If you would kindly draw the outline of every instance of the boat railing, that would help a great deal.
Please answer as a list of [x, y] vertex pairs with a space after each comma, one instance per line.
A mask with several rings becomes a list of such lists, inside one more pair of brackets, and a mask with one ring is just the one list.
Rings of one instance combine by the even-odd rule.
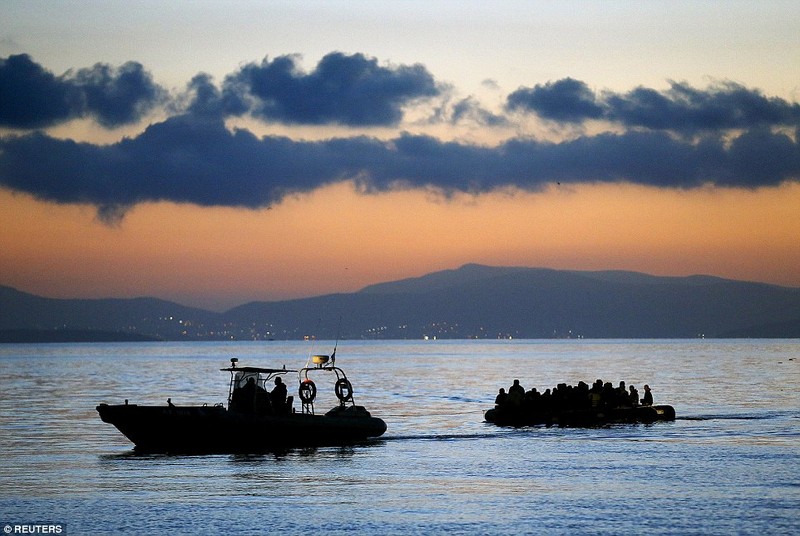
[[314, 403], [317, 393], [316, 383], [309, 377], [309, 373], [324, 372], [333, 373], [336, 377], [334, 384], [334, 392], [339, 402], [340, 407], [344, 408], [348, 405], [355, 405], [353, 397], [353, 388], [344, 371], [340, 368], [335, 366], [333, 360], [325, 355], [316, 355], [311, 358], [313, 366], [308, 366], [301, 368], [298, 374], [299, 382], [298, 394], [301, 402], [301, 413], [314, 415]]

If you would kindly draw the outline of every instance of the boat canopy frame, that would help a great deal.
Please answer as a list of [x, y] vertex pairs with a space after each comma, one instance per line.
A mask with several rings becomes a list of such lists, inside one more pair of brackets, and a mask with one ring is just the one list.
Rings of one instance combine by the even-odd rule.
[[285, 366], [279, 369], [273, 368], [251, 367], [237, 367], [238, 358], [231, 358], [231, 366], [219, 370], [221, 371], [229, 371], [231, 376], [230, 381], [228, 399], [228, 408], [230, 409], [234, 391], [238, 388], [243, 386], [250, 378], [254, 379], [255, 384], [266, 392], [270, 392], [267, 386], [268, 382], [276, 377], [298, 372], [297, 370], [287, 369]]

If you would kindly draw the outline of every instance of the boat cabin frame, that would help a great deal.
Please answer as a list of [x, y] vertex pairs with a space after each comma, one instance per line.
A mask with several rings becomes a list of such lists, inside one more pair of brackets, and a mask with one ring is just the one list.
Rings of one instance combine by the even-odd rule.
[[[230, 372], [231, 377], [229, 386], [228, 403], [228, 409], [231, 410], [235, 406], [234, 399], [234, 393], [245, 388], [251, 383], [253, 384], [252, 395], [253, 398], [251, 407], [255, 407], [258, 401], [257, 398], [260, 394], [268, 397], [270, 390], [267, 383], [275, 378], [281, 376], [291, 373], [297, 373], [297, 370], [286, 369], [285, 366], [280, 369], [255, 367], [237, 367], [238, 358], [231, 358], [231, 366], [219, 370]], [[249, 406], [251, 401], [247, 401]]]

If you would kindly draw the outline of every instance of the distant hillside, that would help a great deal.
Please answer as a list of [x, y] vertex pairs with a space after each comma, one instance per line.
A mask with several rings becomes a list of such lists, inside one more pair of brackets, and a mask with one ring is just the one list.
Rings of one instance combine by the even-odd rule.
[[37, 297], [0, 286], [0, 329], [73, 329], [128, 333], [169, 340], [298, 339], [307, 336], [326, 338], [416, 339], [425, 337], [450, 338], [673, 338], [716, 337], [800, 337], [800, 289], [722, 279], [710, 276], [662, 277], [623, 271], [584, 272], [526, 268], [466, 265], [458, 269], [442, 271], [414, 278], [368, 286], [358, 292], [276, 302], [251, 302], [220, 314], [149, 298], [129, 300], [55, 300]]
[[800, 289], [728, 280], [710, 276], [662, 277], [623, 271], [586, 272], [525, 268], [499, 268], [467, 264], [461, 268], [429, 274], [421, 277], [369, 286], [357, 293], [327, 296], [282, 302], [255, 302], [232, 309], [225, 314], [233, 323], [253, 322], [260, 326], [269, 326], [277, 335], [311, 333], [327, 338], [335, 337], [338, 317], [342, 318], [341, 335], [350, 338], [418, 338], [423, 337], [456, 338], [479, 337], [551, 338], [574, 337], [599, 338], [681, 338], [729, 336], [751, 337], [764, 332], [764, 326], [783, 327], [769, 332], [771, 337], [794, 336], [800, 326]]
[[[65, 331], [64, 337], [70, 337], [69, 332], [86, 332], [80, 336], [91, 338], [91, 333], [95, 333], [98, 338], [107, 338], [109, 333], [117, 333], [119, 338], [127, 334], [143, 335], [149, 339], [175, 340], [194, 336], [207, 330], [208, 325], [215, 327], [221, 324], [219, 314], [152, 298], [116, 299], [57, 299], [40, 297], [18, 291], [12, 288], [0, 286], [0, 330], [8, 332], [15, 330], [29, 330], [43, 333], [49, 331]], [[59, 335], [51, 335], [46, 337], [58, 339]]]

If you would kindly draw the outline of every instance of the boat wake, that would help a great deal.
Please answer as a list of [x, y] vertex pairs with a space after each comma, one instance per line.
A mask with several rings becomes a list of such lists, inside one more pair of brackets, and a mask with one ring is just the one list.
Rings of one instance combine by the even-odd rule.
[[508, 432], [497, 431], [499, 432], [474, 433], [432, 434], [415, 434], [391, 436], [384, 436], [373, 441], [377, 442], [406, 441], [413, 440], [430, 441], [476, 440], [479, 439], [490, 439], [502, 437], [508, 434]]
[[755, 420], [753, 421], [788, 418], [800, 418], [800, 412], [794, 411], [790, 411], [776, 412], [772, 411], [767, 413], [741, 413], [719, 414], [695, 415], [678, 416], [675, 420], [698, 421], [725, 420]]

